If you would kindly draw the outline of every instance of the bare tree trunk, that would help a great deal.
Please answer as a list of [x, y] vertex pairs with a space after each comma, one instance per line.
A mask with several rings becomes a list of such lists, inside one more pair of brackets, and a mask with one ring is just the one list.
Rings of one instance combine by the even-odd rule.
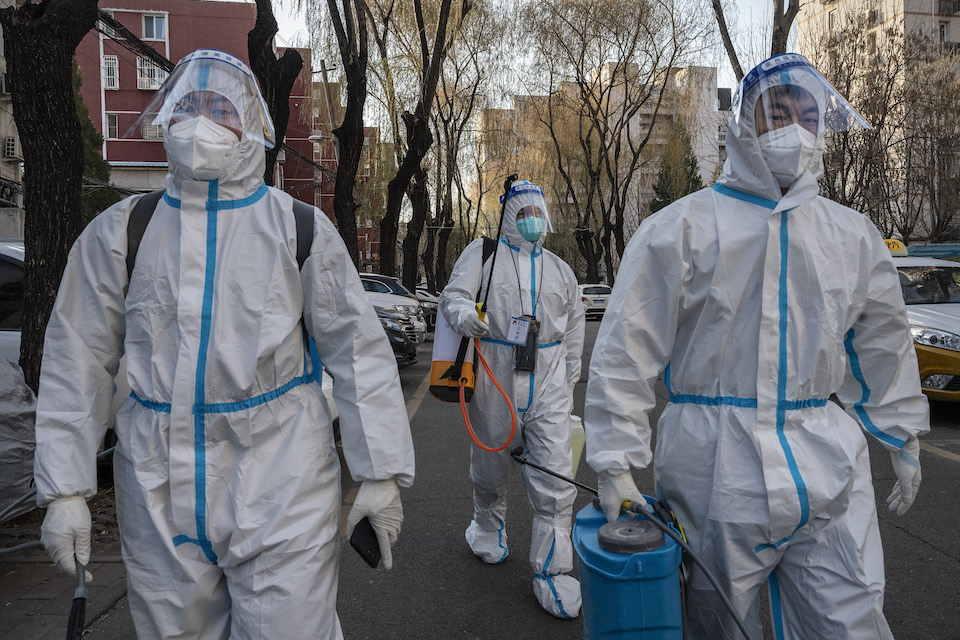
[[[786, 53], [789, 34], [793, 23], [799, 10], [799, 0], [788, 0], [788, 5], [785, 13], [783, 10], [783, 0], [773, 0], [774, 9], [773, 12], [773, 25], [770, 55], [773, 56]], [[738, 79], [743, 76], [738, 76]]]
[[744, 74], [730, 36], [720, 0], [712, 0], [712, 5], [717, 21], [724, 47], [736, 77], [737, 83], [742, 79]]
[[97, 0], [51, 0], [41, 5], [30, 4], [0, 9], [0, 24], [3, 28], [4, 51], [13, 109], [24, 158], [25, 252], [24, 302], [20, 362], [27, 383], [36, 393], [39, 385], [44, 335], [70, 248], [83, 227], [80, 203], [83, 172], [83, 142], [73, 94], [72, 63], [75, 48], [97, 21]]
[[365, 0], [351, 0], [342, 0], [343, 11], [341, 15], [335, 0], [327, 0], [340, 51], [347, 88], [347, 103], [342, 124], [332, 131], [338, 141], [339, 159], [335, 183], [334, 210], [339, 232], [355, 265], [359, 269], [360, 261], [358, 247], [356, 213], [358, 206], [354, 191], [358, 169], [364, 144], [363, 110], [367, 94], [366, 76], [368, 56], [368, 46], [366, 17], [367, 11]]
[[257, 10], [257, 19], [254, 27], [248, 34], [248, 52], [252, 70], [260, 85], [261, 92], [267, 104], [274, 124], [276, 135], [276, 143], [274, 147], [266, 150], [266, 166], [263, 180], [270, 186], [274, 186], [274, 167], [283, 142], [290, 115], [289, 98], [293, 86], [303, 66], [302, 56], [295, 49], [287, 49], [278, 61], [273, 50], [273, 41], [279, 27], [273, 13], [271, 0], [256, 0]]
[[429, 196], [427, 188], [428, 177], [425, 170], [419, 167], [413, 180], [410, 185], [409, 196], [412, 208], [412, 215], [410, 220], [407, 224], [405, 236], [403, 240], [403, 264], [402, 283], [411, 291], [415, 290], [419, 272], [419, 246], [425, 223], [429, 213]]

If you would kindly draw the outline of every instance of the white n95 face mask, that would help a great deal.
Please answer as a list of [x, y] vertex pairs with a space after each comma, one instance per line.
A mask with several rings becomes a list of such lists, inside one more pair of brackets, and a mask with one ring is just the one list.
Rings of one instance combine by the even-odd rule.
[[781, 188], [789, 188], [808, 167], [817, 154], [817, 137], [798, 124], [792, 124], [765, 133], [758, 138], [761, 154], [771, 172]]
[[240, 141], [235, 133], [215, 123], [204, 116], [199, 116], [194, 118], [170, 125], [165, 140], [165, 146], [171, 163], [175, 163], [182, 172], [184, 178], [201, 181], [211, 181], [221, 178], [234, 164], [239, 153]]

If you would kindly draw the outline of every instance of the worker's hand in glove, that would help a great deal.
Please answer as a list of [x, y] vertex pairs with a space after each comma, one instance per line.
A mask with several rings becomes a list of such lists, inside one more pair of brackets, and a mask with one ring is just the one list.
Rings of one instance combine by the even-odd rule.
[[472, 338], [480, 338], [489, 332], [489, 326], [479, 318], [479, 314], [474, 310], [469, 312], [462, 324], [463, 335]]
[[[77, 496], [55, 499], [49, 503], [41, 528], [41, 542], [49, 556], [62, 571], [73, 576], [77, 575], [76, 561], [78, 561], [85, 566], [89, 564], [91, 552], [91, 515], [84, 498]], [[86, 582], [92, 581], [92, 575], [85, 571]]]
[[646, 508], [647, 504], [641, 492], [637, 487], [632, 475], [629, 471], [614, 473], [607, 471], [601, 471], [598, 477], [598, 491], [601, 508], [608, 522], [613, 522], [618, 519], [622, 503], [627, 500], [638, 503], [641, 507]]
[[897, 479], [892, 492], [887, 501], [889, 510], [901, 516], [910, 508], [917, 494], [921, 481], [921, 471], [919, 459], [919, 440], [915, 437], [911, 437], [906, 441], [901, 449], [890, 452], [893, 466]]
[[358, 522], [367, 516], [376, 534], [381, 553], [381, 559], [385, 569], [392, 569], [392, 545], [396, 542], [403, 520], [403, 515], [398, 486], [394, 479], [386, 480], [369, 480], [362, 483], [352, 508], [347, 516], [347, 539], [351, 537]]

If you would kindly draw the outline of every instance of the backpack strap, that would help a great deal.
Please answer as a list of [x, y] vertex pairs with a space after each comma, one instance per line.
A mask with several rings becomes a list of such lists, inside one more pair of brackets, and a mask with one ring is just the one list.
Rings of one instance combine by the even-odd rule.
[[138, 249], [146, 228], [165, 190], [159, 190], [142, 195], [134, 205], [127, 224], [127, 236], [128, 242], [126, 260], [128, 276], [128, 282], [132, 275]]
[[[482, 269], [486, 262], [497, 248], [497, 240], [484, 236], [483, 235], [481, 271], [482, 275]], [[482, 282], [480, 288], [477, 292], [475, 302], [479, 302], [482, 288]]]
[[314, 233], [314, 227], [315, 221], [314, 207], [294, 198], [293, 200], [293, 212], [295, 217], [297, 241], [297, 261], [300, 269], [302, 269], [303, 265], [311, 250]]

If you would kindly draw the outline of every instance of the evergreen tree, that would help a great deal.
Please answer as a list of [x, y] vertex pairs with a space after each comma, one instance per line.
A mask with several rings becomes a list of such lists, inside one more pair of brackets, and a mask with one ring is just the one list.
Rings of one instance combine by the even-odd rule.
[[[105, 183], [109, 182], [111, 170], [109, 164], [103, 157], [101, 153], [103, 138], [97, 131], [87, 109], [82, 100], [80, 89], [82, 82], [82, 73], [74, 60], [72, 72], [74, 98], [77, 114], [80, 121], [83, 146], [83, 175]], [[121, 194], [112, 189], [105, 187], [85, 185], [81, 194], [81, 214], [85, 225], [102, 211], [122, 198]]]
[[697, 161], [693, 151], [689, 133], [681, 121], [677, 120], [673, 126], [662, 156], [660, 171], [654, 189], [654, 196], [650, 204], [650, 212], [653, 213], [682, 197], [703, 188]]

